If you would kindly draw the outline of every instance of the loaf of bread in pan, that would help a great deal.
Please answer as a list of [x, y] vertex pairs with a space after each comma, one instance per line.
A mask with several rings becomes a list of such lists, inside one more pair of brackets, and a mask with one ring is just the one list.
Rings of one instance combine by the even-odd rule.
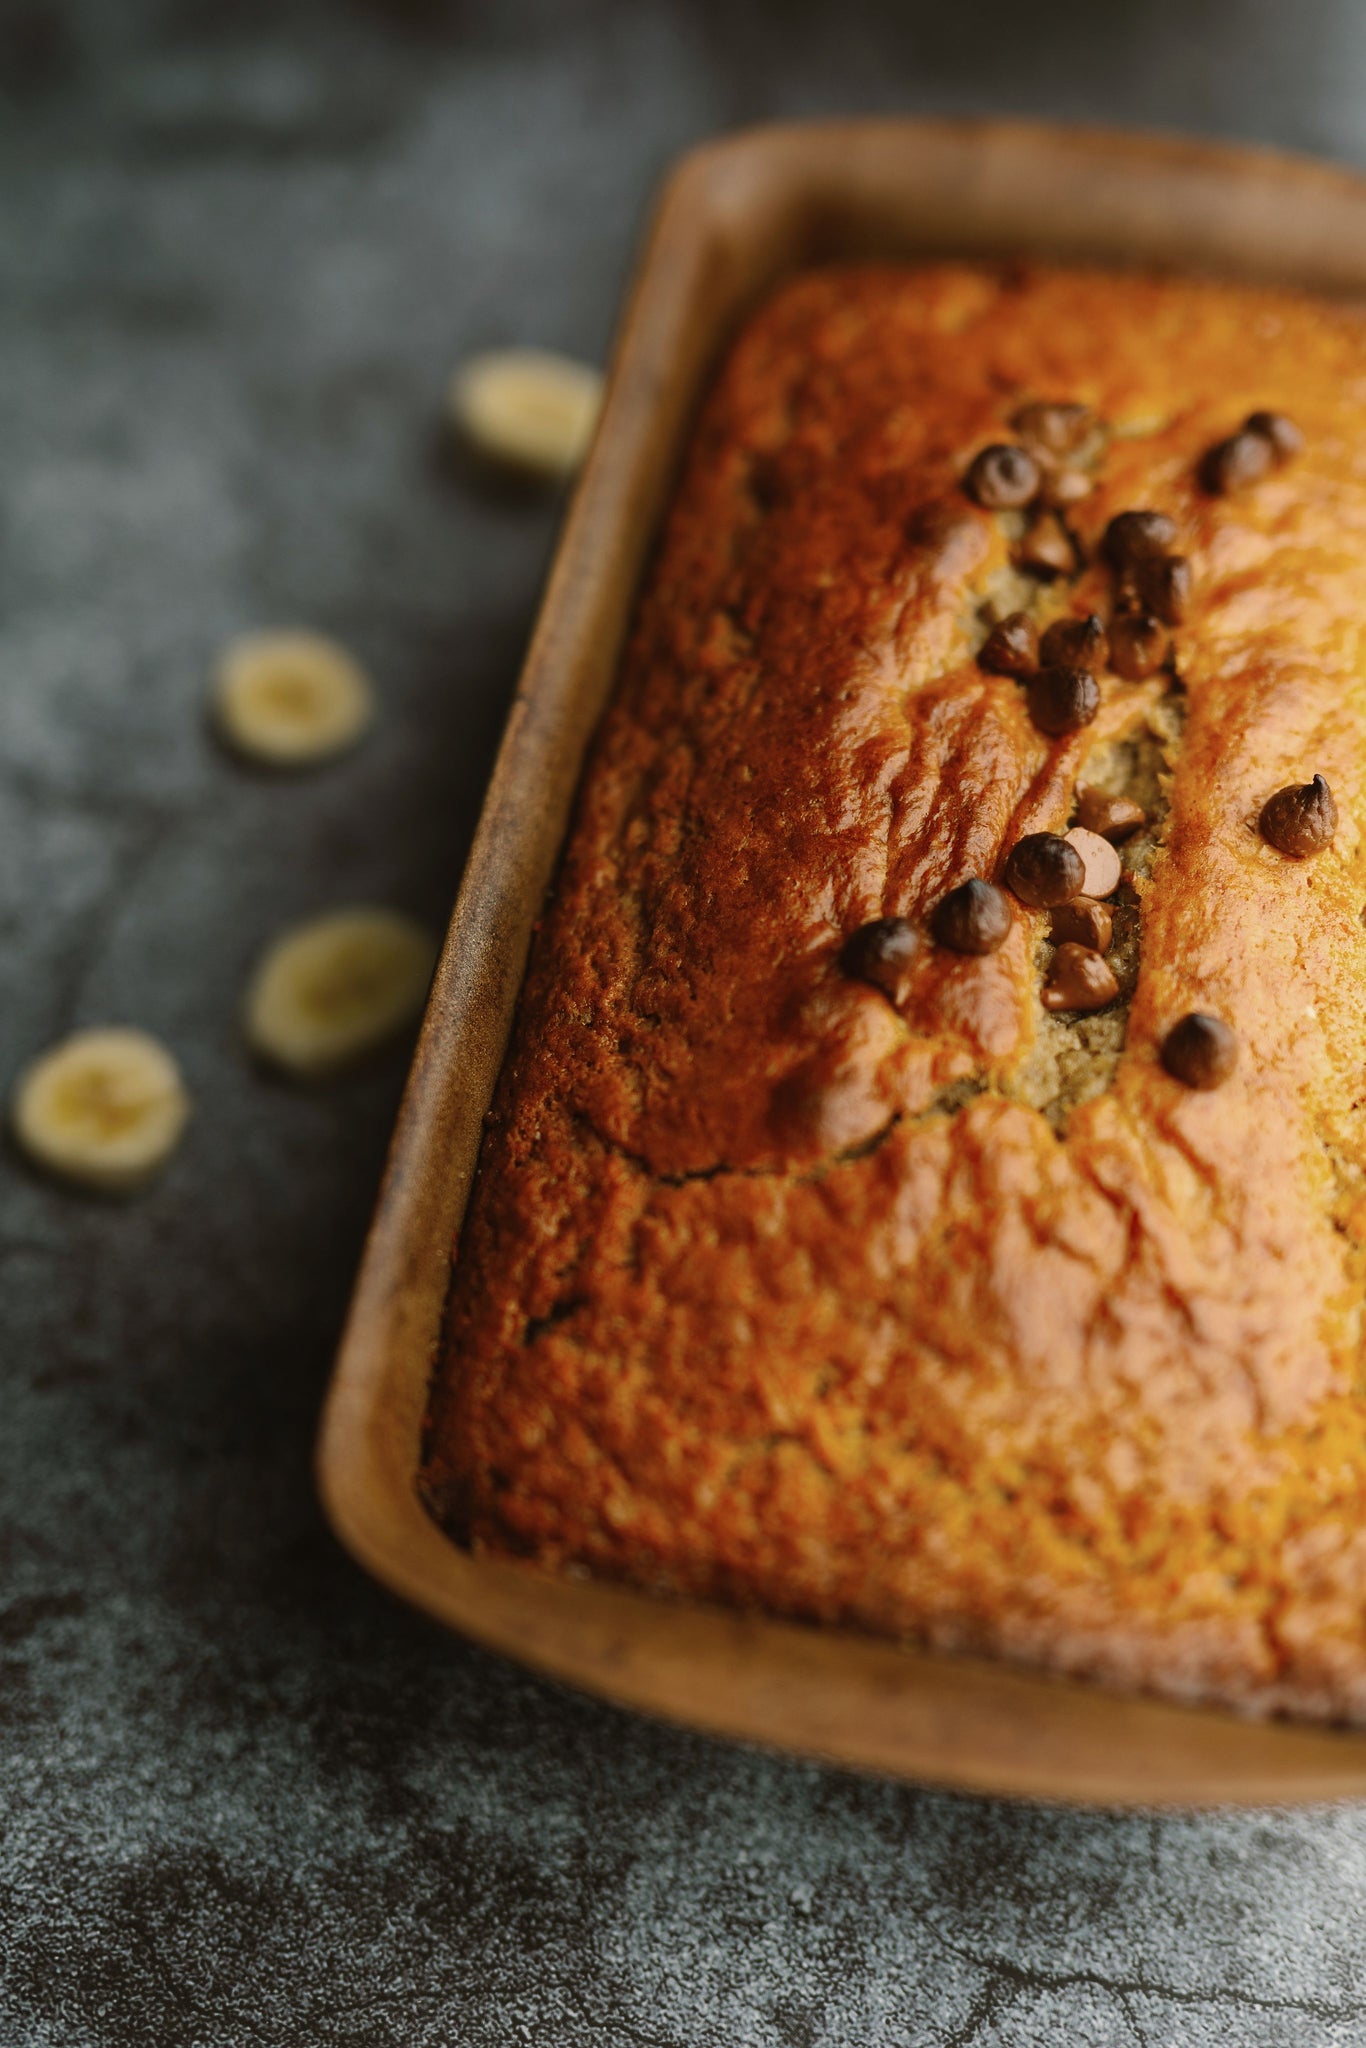
[[[539, 932], [454, 1268], [447, 1340], [433, 1382], [422, 1484], [431, 1509], [460, 1541], [555, 1567], [1258, 1711], [1366, 1719], [1366, 928], [1366, 321], [1357, 311], [1268, 290], [1136, 275], [947, 265], [813, 271], [782, 288], [747, 325], [703, 408]], [[1003, 942], [973, 954], [936, 938], [937, 905], [970, 876], [1000, 886], [1020, 838], [1070, 828], [1082, 790], [1126, 799], [1135, 815], [1105, 960], [1119, 994], [1097, 1009], [1044, 1006], [1057, 974], [1049, 912], [1006, 893]], [[995, 673], [979, 659], [994, 621], [1098, 617], [1106, 631], [1156, 604], [1161, 662], [1135, 679], [1093, 660], [1099, 707], [1084, 726], [1043, 731], [1028, 676]], [[994, 443], [1020, 447], [1022, 406], [1066, 401], [1084, 446], [1057, 516], [972, 465]], [[1135, 508], [1167, 514], [1191, 589], [1140, 590], [1110, 521]], [[1333, 792], [1337, 827], [1306, 859], [1258, 827], [1267, 798], [1319, 775]], [[1191, 1012], [1222, 1026], [1233, 1063], [1184, 1073], [1169, 1034]], [[1210, 453], [1264, 409], [1294, 417], [1283, 445]], [[851, 935], [891, 917], [902, 949], [866, 979]]]

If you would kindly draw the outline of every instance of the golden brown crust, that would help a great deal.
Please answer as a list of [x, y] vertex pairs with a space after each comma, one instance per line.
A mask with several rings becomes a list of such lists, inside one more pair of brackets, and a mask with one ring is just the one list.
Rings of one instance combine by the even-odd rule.
[[[1278, 294], [1137, 277], [945, 267], [814, 272], [784, 289], [747, 328], [705, 408], [533, 957], [454, 1273], [448, 1346], [434, 1388], [424, 1488], [474, 1543], [649, 1586], [997, 1653], [1184, 1697], [1366, 1719], [1366, 1416], [1360, 1372], [1366, 1226], [1366, 874], [1360, 833], [1366, 790], [1366, 326], [1358, 315]], [[978, 509], [959, 488], [965, 466], [1027, 398], [1085, 399], [1113, 430], [1097, 489], [1066, 515], [1090, 552], [1115, 511], [1156, 506], [1175, 517], [1195, 588], [1169, 671], [1133, 684], [1105, 675], [1096, 723], [1060, 741], [1033, 728], [1020, 683], [976, 666], [985, 597], [1012, 609], [1012, 516]], [[916, 920], [968, 874], [996, 877], [1015, 838], [1068, 825], [1075, 786], [1120, 738], [1152, 730], [1167, 751], [1169, 811], [1141, 894], [1141, 960], [1118, 1059], [1039, 1007], [1048, 913], [1021, 909], [1001, 950], [975, 958], [925, 943], [901, 1008], [838, 965], [849, 932], [884, 915]], [[1259, 406], [1293, 414], [1305, 451], [1245, 491], [1213, 498], [1196, 481], [1200, 456]], [[1191, 1009], [1227, 1018], [1242, 1042], [1233, 1078], [1209, 1094], [1182, 1089], [1156, 1058], [1164, 1030]], [[1254, 830], [1265, 798], [1323, 772], [1340, 821], [1326, 854], [1288, 861]], [[1099, 565], [1044, 595], [1041, 614], [1109, 608], [1111, 573]]]

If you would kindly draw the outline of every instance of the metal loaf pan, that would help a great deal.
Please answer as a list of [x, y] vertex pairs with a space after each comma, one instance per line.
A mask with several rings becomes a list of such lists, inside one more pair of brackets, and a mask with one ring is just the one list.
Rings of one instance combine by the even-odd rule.
[[421, 1420], [458, 1231], [537, 913], [558, 853], [586, 746], [610, 691], [640, 576], [701, 388], [743, 315], [783, 275], [807, 263], [853, 256], [1027, 255], [1275, 280], [1338, 295], [1366, 290], [1366, 182], [1341, 170], [1260, 152], [1154, 138], [1009, 123], [870, 120], [769, 128], [701, 147], [683, 159], [666, 186], [622, 321], [602, 423], [563, 531], [438, 970], [327, 1401], [318, 1453], [322, 1498], [338, 1537], [377, 1579], [448, 1626], [562, 1680], [689, 1725], [914, 1780], [991, 1792], [1109, 1803], [1287, 1802], [1366, 1794], [1366, 1735], [1263, 1722], [1117, 1695], [1002, 1665], [917, 1653], [850, 1631], [801, 1627], [570, 1580], [464, 1554], [428, 1519], [415, 1490]]

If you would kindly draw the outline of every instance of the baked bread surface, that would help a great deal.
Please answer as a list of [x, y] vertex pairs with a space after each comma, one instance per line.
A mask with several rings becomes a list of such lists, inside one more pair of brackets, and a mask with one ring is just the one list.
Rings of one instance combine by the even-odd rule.
[[[1270, 291], [1131, 275], [950, 266], [819, 270], [784, 286], [746, 327], [704, 405], [536, 942], [454, 1267], [446, 1344], [433, 1383], [422, 1488], [459, 1539], [546, 1565], [1262, 1711], [1366, 1718], [1366, 1415], [1361, 1372], [1366, 1202], [1366, 882], [1360, 830], [1366, 769], [1366, 328], [1360, 313]], [[1019, 836], [1069, 824], [1079, 781], [1137, 796], [1151, 824], [1126, 853], [1133, 910], [1119, 1004], [1086, 1018], [1041, 1009], [1048, 919], [1018, 903], [1006, 944], [982, 958], [924, 943], [899, 1004], [840, 966], [847, 935], [884, 915], [916, 921], [966, 875], [996, 878]], [[1096, 721], [1062, 740], [1035, 729], [1018, 682], [978, 667], [987, 606], [1049, 617], [1111, 606], [1098, 542], [1111, 515], [1138, 506], [1172, 514], [1195, 581], [1170, 668], [1138, 684], [1105, 673]], [[1021, 519], [970, 502], [964, 469], [1030, 398], [1086, 401], [1110, 429], [1095, 491], [1067, 516], [1092, 565], [1050, 584], [1014, 570]], [[1305, 450], [1247, 490], [1212, 498], [1197, 481], [1201, 454], [1259, 406], [1293, 412]], [[1338, 835], [1318, 859], [1287, 860], [1255, 830], [1266, 797], [1321, 772], [1337, 797]], [[1240, 1042], [1234, 1074], [1210, 1092], [1181, 1087], [1158, 1061], [1163, 1033], [1192, 1009], [1225, 1018]]]

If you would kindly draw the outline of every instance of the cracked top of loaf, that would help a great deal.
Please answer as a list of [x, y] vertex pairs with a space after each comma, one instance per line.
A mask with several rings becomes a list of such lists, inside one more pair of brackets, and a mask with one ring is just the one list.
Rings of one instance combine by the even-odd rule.
[[[1277, 292], [1133, 274], [947, 266], [823, 269], [786, 284], [747, 325], [702, 409], [533, 953], [454, 1268], [447, 1337], [433, 1384], [422, 1485], [433, 1510], [462, 1541], [544, 1564], [1261, 1710], [1366, 1718], [1366, 1427], [1361, 1320], [1366, 1274], [1366, 321], [1359, 312]], [[840, 964], [848, 935], [872, 919], [903, 916], [923, 932], [944, 891], [972, 875], [997, 880], [1021, 835], [1068, 828], [1081, 782], [1137, 798], [1144, 812], [1116, 909], [1117, 1002], [1090, 1016], [1045, 1013], [1048, 915], [1017, 902], [1004, 945], [978, 958], [924, 940], [894, 1001]], [[1103, 671], [1094, 721], [1059, 739], [1035, 728], [1021, 683], [977, 665], [991, 619], [1021, 608], [1038, 622], [1115, 605], [1099, 540], [1113, 515], [1137, 507], [1171, 515], [1194, 589], [1163, 668], [1137, 683]], [[1106, 428], [1092, 491], [1066, 512], [1076, 573], [1023, 576], [1020, 513], [983, 510], [962, 488], [972, 458], [1032, 399], [1085, 402]], [[1201, 458], [1258, 407], [1293, 413], [1304, 450], [1227, 496], [1201, 488]], [[1268, 795], [1321, 772], [1337, 797], [1337, 837], [1317, 859], [1288, 859], [1256, 831]], [[1165, 1032], [1191, 1010], [1224, 1019], [1239, 1042], [1234, 1073], [1211, 1091], [1182, 1087], [1158, 1058]]]

